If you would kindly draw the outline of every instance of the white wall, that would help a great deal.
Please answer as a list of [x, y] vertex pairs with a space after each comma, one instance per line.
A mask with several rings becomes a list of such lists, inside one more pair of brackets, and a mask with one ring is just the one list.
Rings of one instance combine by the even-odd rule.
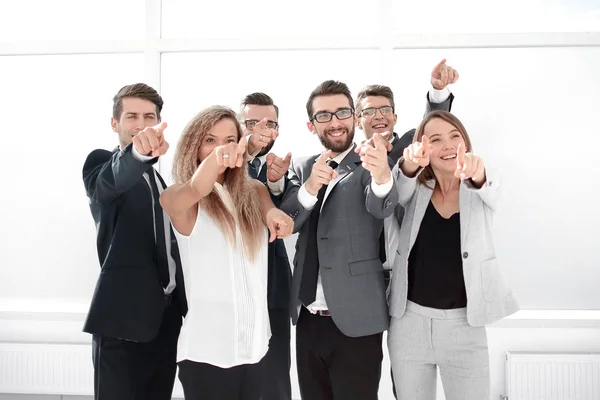
[[[524, 312], [504, 320], [488, 328], [491, 382], [491, 399], [498, 399], [500, 395], [505, 395], [505, 356], [508, 351], [553, 352], [600, 352], [600, 312], [551, 311], [547, 312]], [[80, 331], [85, 315], [86, 304], [77, 304], [71, 301], [55, 301], [51, 304], [13, 302], [1, 301], [0, 306], [0, 364], [10, 369], [11, 365], [7, 361], [5, 344], [25, 348], [30, 344], [48, 343], [48, 347], [60, 344], [67, 346], [77, 346], [90, 343], [90, 337]], [[381, 400], [392, 400], [389, 366], [384, 336], [384, 360], [379, 394]], [[19, 400], [3, 394], [15, 376], [5, 370], [0, 372], [0, 400]], [[92, 374], [91, 347], [76, 361], [80, 364], [80, 368]], [[295, 366], [292, 365], [293, 398], [299, 399], [299, 394]], [[90, 395], [92, 388], [88, 387], [74, 392], [70, 391], [71, 395]], [[438, 400], [444, 400], [442, 388], [438, 381]], [[56, 375], [56, 371], [47, 370], [39, 377]], [[40, 394], [34, 390], [26, 390], [21, 393]], [[45, 397], [39, 400], [57, 400], [56, 397]], [[35, 387], [34, 382], [40, 382], [33, 379], [28, 389]], [[181, 393], [180, 385], [177, 383], [176, 393]], [[69, 352], [64, 350], [63, 354], [66, 358]], [[293, 336], [292, 338], [292, 353], [294, 353]]]
[[[174, 145], [183, 126], [201, 108], [218, 102], [235, 108], [242, 97], [252, 91], [267, 91], [281, 107], [281, 135], [273, 151], [282, 154], [291, 150], [295, 156], [318, 152], [319, 144], [307, 131], [304, 104], [309, 93], [324, 78], [346, 81], [354, 94], [367, 83], [389, 84], [395, 92], [399, 133], [415, 126], [421, 117], [431, 67], [443, 57], [461, 72], [460, 80], [452, 89], [456, 96], [453, 110], [466, 125], [477, 152], [500, 171], [506, 191], [496, 225], [498, 253], [524, 310], [599, 310], [600, 257], [595, 250], [600, 231], [600, 215], [595, 210], [595, 184], [600, 177], [596, 154], [600, 139], [596, 115], [600, 105], [600, 5], [594, 0], [510, 0], [498, 3], [471, 0], [415, 2], [380, 0], [376, 2], [311, 0], [293, 4], [274, 0], [207, 2], [146, 0], [87, 2], [76, 0], [26, 0], [0, 3], [0, 110], [4, 111], [0, 169], [4, 177], [0, 211], [0, 341], [76, 343], [90, 341], [79, 329], [99, 271], [94, 242], [94, 228], [81, 181], [81, 165], [90, 149], [115, 147], [117, 139], [109, 127], [113, 94], [123, 85], [143, 80], [160, 90], [166, 101], [163, 116], [169, 123], [167, 137]], [[555, 322], [536, 328], [535, 318], [489, 329], [493, 399], [504, 392], [503, 354], [508, 350], [599, 351], [598, 323], [579, 325], [559, 314]], [[389, 365], [383, 364], [381, 399], [389, 398]], [[169, 177], [172, 152], [160, 162], [161, 173]]]

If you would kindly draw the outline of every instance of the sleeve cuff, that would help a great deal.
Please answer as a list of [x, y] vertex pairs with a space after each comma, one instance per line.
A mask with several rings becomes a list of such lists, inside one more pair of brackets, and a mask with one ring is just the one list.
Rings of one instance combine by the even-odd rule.
[[157, 158], [156, 157], [141, 155], [138, 151], [135, 146], [132, 145], [131, 148], [132, 155], [134, 159], [140, 162], [147, 162], [155, 158]]
[[298, 191], [298, 200], [303, 207], [307, 210], [311, 210], [314, 207], [318, 200], [316, 196], [311, 195], [306, 189], [304, 184], [303, 184]]
[[373, 192], [377, 197], [382, 198], [387, 196], [390, 192], [392, 188], [393, 184], [393, 176], [391, 172], [390, 173], [390, 178], [388, 182], [384, 184], [381, 185], [377, 184], [373, 179], [371, 182], [371, 187]]
[[278, 196], [282, 194], [284, 190], [285, 181], [285, 177], [281, 177], [278, 181], [274, 182], [272, 182], [267, 179], [267, 185], [270, 191], [273, 195]]
[[434, 89], [436, 88], [431, 88], [428, 93], [428, 100], [432, 103], [442, 103], [449, 99], [451, 93], [448, 87], [443, 88], [445, 89], [440, 90]]

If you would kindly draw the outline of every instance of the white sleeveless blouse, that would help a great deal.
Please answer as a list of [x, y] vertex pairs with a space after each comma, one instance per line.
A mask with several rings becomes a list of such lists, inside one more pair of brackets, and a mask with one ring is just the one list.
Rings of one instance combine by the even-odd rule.
[[[266, 354], [271, 333], [267, 307], [268, 247], [267, 231], [265, 227], [264, 242], [254, 262], [245, 259], [240, 230], [236, 228], [236, 244], [231, 243], [215, 222], [199, 207], [195, 226], [189, 236], [182, 235], [174, 229], [177, 238], [181, 259], [186, 293], [189, 310], [184, 320], [178, 343], [177, 362], [185, 360], [206, 363], [223, 368], [227, 368], [243, 364], [257, 363]], [[219, 184], [215, 182], [215, 190], [231, 213], [235, 216], [235, 206], [227, 190]]]

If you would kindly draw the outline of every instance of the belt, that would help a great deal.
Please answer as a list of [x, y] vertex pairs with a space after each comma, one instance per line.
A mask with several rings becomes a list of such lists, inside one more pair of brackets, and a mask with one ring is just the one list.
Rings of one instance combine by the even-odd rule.
[[165, 306], [166, 307], [170, 306], [172, 302], [172, 295], [168, 294], [165, 294], [164, 298]]
[[331, 314], [329, 310], [315, 310], [315, 315], [322, 316], [327, 316], [327, 317], [331, 316]]

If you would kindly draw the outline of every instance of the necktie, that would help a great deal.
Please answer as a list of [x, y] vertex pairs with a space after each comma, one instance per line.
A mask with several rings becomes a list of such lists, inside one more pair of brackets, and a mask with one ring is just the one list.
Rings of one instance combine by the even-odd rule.
[[165, 228], [162, 208], [161, 208], [159, 200], [160, 196], [153, 167], [149, 167], [147, 171], [154, 201], [154, 213], [156, 240], [156, 251], [159, 279], [163, 287], [166, 288], [170, 280], [167, 255], [166, 251]]
[[248, 163], [249, 174], [253, 179], [257, 179], [259, 174], [260, 162], [259, 158], [255, 157], [252, 161]]
[[[327, 187], [327, 185], [323, 185], [317, 195], [317, 202], [312, 210], [309, 219], [309, 227], [307, 244], [305, 260], [303, 268], [299, 298], [304, 305], [308, 306], [314, 302], [316, 294], [316, 290], [318, 278], [319, 266], [317, 239], [317, 230], [320, 211], [321, 207]], [[339, 164], [331, 160], [328, 165], [335, 170]]]

